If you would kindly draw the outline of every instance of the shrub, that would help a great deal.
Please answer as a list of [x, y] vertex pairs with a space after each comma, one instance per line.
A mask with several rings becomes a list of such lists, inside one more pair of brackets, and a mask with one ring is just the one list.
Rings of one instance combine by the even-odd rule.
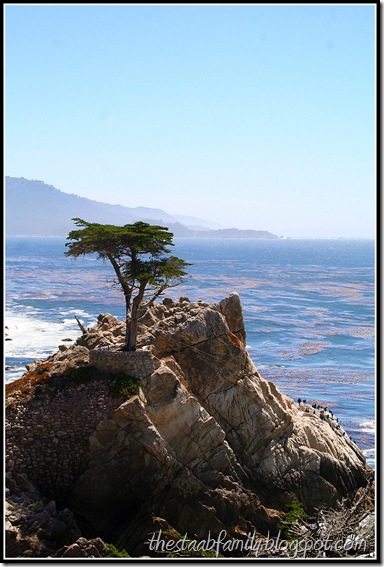
[[113, 375], [109, 382], [109, 391], [111, 395], [116, 397], [123, 396], [128, 398], [137, 394], [139, 390], [141, 381], [122, 372], [120, 372]]
[[87, 365], [82, 366], [76, 366], [68, 369], [64, 371], [63, 375], [67, 383], [75, 382], [82, 383], [89, 382], [93, 380], [97, 377], [97, 371], [94, 367]]
[[105, 549], [104, 550], [103, 557], [105, 558], [109, 557], [126, 558], [130, 558], [130, 556], [124, 548], [120, 551], [112, 544], [107, 544]]
[[286, 512], [281, 522], [278, 527], [285, 539], [289, 540], [293, 539], [290, 532], [292, 525], [299, 519], [306, 520], [310, 517], [304, 511], [302, 503], [297, 500], [293, 500], [288, 506], [288, 512]]

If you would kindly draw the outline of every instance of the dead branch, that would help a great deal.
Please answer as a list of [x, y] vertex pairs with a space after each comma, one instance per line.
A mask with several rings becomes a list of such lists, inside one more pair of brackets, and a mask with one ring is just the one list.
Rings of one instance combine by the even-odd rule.
[[83, 334], [86, 334], [87, 332], [87, 331], [80, 321], [77, 317], [78, 316], [74, 316], [77, 322], [77, 323]]

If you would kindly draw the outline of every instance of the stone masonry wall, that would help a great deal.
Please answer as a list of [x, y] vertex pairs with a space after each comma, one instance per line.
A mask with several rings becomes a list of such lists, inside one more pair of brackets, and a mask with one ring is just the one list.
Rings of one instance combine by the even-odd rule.
[[105, 419], [125, 400], [121, 397], [115, 398], [109, 394], [107, 383], [101, 381], [94, 381], [90, 383], [68, 386], [64, 390], [51, 394], [44, 393], [28, 401], [22, 400], [13, 402], [6, 410], [6, 453], [7, 471], [14, 473], [25, 473], [43, 494], [60, 502], [64, 500], [80, 471], [82, 460], [87, 449], [89, 437], [99, 422]]
[[153, 373], [160, 363], [152, 354], [150, 350], [142, 350], [133, 352], [121, 351], [114, 351], [107, 348], [89, 350], [89, 365], [106, 372], [117, 372], [122, 371], [129, 375], [138, 379], [142, 379]]

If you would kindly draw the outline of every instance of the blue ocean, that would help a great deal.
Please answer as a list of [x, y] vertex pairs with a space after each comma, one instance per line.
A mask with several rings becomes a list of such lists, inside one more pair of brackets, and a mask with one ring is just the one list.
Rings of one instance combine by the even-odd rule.
[[[333, 240], [175, 239], [174, 254], [191, 263], [190, 274], [183, 284], [166, 293], [173, 298], [186, 294], [191, 300], [218, 301], [233, 291], [239, 292], [243, 304], [249, 353], [262, 376], [275, 382], [282, 392], [296, 400], [300, 398], [329, 407], [350, 436], [365, 453], [368, 462], [373, 467], [375, 460], [375, 388], [376, 374], [375, 351], [375, 243], [371, 240]], [[94, 256], [75, 259], [65, 257], [65, 237], [6, 237], [5, 346], [6, 383], [19, 378], [25, 371], [25, 364], [52, 354], [65, 339], [75, 340], [81, 333], [74, 316], [86, 326], [94, 326], [99, 313], [109, 313], [124, 319], [124, 303], [122, 293], [111, 285], [114, 274], [111, 267]]]

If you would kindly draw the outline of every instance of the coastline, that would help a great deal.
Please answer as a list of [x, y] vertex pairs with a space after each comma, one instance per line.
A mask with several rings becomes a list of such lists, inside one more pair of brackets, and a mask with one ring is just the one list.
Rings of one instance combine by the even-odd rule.
[[[371, 307], [374, 300], [374, 282], [369, 281], [367, 267], [372, 262], [365, 253], [363, 257], [359, 251], [365, 249], [361, 242], [341, 243], [341, 254], [338, 241], [326, 242], [317, 241], [312, 249], [307, 242], [271, 241], [212, 241], [212, 246], [205, 240], [182, 239], [177, 241], [178, 253], [193, 263], [191, 277], [179, 291], [197, 299], [204, 297], [214, 302], [235, 286], [242, 298], [250, 356], [257, 366], [262, 365], [268, 374], [281, 388], [295, 399], [299, 397], [314, 398], [325, 404], [333, 404], [349, 434], [371, 452], [374, 448], [374, 426], [368, 435], [358, 430], [357, 423], [372, 422], [375, 405], [374, 314]], [[21, 329], [25, 346], [16, 347], [17, 340], [6, 341], [5, 345], [16, 359], [22, 359], [27, 351], [30, 356], [23, 364], [50, 354], [61, 344], [71, 345], [61, 339], [76, 339], [80, 333], [73, 315], [78, 316], [86, 326], [92, 324], [99, 312], [107, 311], [121, 318], [121, 297], [106, 286], [110, 273], [96, 260], [70, 262], [61, 260], [65, 239], [53, 237], [48, 239], [11, 238], [17, 249], [8, 248], [6, 298], [10, 305], [10, 313], [17, 317], [22, 313], [30, 330]], [[359, 397], [350, 408], [345, 406], [351, 386]], [[313, 388], [322, 387], [324, 391], [312, 396]], [[14, 380], [15, 374], [6, 370], [7, 379]], [[294, 253], [295, 249], [300, 253], [300, 265]], [[91, 295], [88, 288], [91, 282], [95, 289]], [[370, 333], [355, 333], [359, 330], [370, 329]], [[337, 261], [341, 268], [328, 267]], [[33, 348], [36, 343], [43, 345], [39, 350]], [[48, 279], [45, 264], [50, 267]], [[26, 369], [22, 365], [18, 375]], [[312, 345], [318, 349], [312, 354]], [[367, 250], [373, 250], [370, 242]]]
[[[44, 501], [34, 488], [25, 484], [25, 473], [50, 501], [50, 515], [40, 516], [47, 525], [40, 533], [39, 547], [10, 525], [7, 532], [8, 549], [42, 557], [48, 552], [59, 556], [83, 557], [98, 551], [82, 551], [80, 541], [95, 549], [95, 544], [81, 539], [83, 526], [90, 522], [103, 541], [117, 543], [135, 557], [149, 551], [143, 544], [149, 530], [163, 529], [168, 539], [171, 532], [177, 537], [186, 530], [185, 518], [199, 541], [210, 528], [215, 539], [225, 530], [227, 541], [256, 529], [258, 539], [270, 533], [276, 538], [279, 524], [294, 493], [311, 515], [320, 504], [333, 507], [344, 494], [352, 508], [364, 499], [364, 510], [353, 508], [356, 516], [372, 508], [372, 474], [356, 444], [349, 439], [332, 413], [321, 409], [316, 411], [305, 401], [296, 403], [281, 393], [274, 384], [262, 378], [247, 353], [243, 318], [239, 295], [233, 293], [218, 304], [194, 303], [183, 297], [178, 301], [169, 298], [159, 305], [154, 305], [142, 320], [139, 346], [153, 362], [140, 379], [140, 392], [123, 398], [112, 396], [108, 384], [114, 383], [113, 370], [101, 372], [87, 363], [93, 348], [103, 357], [109, 352], [100, 347], [121, 344], [124, 324], [109, 315], [99, 315], [98, 324], [70, 346], [64, 346], [45, 361], [31, 365], [25, 378], [7, 386], [7, 471], [8, 499], [11, 510], [10, 521], [28, 527], [28, 518], [37, 519]], [[136, 491], [141, 490], [143, 501], [139, 509], [146, 510], [145, 499], [155, 491], [155, 522], [145, 513], [146, 521], [137, 522], [135, 514], [130, 518], [130, 527], [124, 535], [106, 530], [117, 513], [112, 494], [116, 489], [124, 502], [124, 510], [133, 509]], [[300, 485], [284, 473], [288, 460], [288, 468], [303, 477]], [[241, 523], [241, 533], [232, 530], [228, 514]], [[162, 495], [164, 482], [174, 495], [165, 502]], [[216, 509], [215, 515], [207, 515], [206, 497]], [[313, 466], [321, 476], [323, 482], [313, 483]], [[231, 558], [231, 544], [227, 543], [222, 552]], [[35, 513], [28, 515], [32, 494]], [[29, 493], [29, 504], [24, 503], [23, 489]], [[366, 535], [371, 550], [372, 529]], [[129, 474], [122, 483], [121, 469]], [[196, 497], [187, 496], [190, 490], [196, 491]], [[249, 501], [248, 490], [256, 492]], [[64, 523], [63, 506], [68, 506]], [[185, 512], [190, 506], [194, 515]], [[227, 510], [222, 510], [223, 497]], [[158, 549], [149, 549], [156, 556]], [[275, 450], [280, 444], [284, 451]]]

